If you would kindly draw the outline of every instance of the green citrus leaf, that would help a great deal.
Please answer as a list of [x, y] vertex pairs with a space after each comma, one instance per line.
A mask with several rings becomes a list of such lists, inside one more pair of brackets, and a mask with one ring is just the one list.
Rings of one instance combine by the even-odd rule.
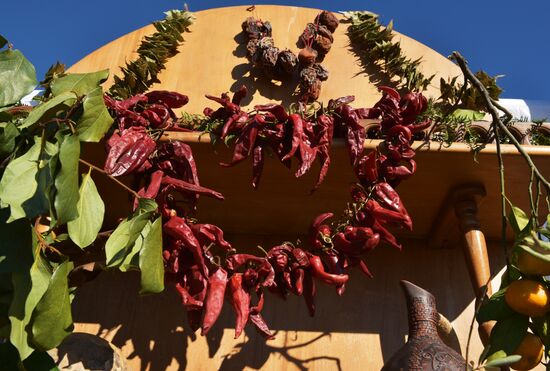
[[108, 78], [109, 74], [109, 69], [90, 73], [73, 74], [69, 74], [54, 80], [51, 84], [51, 90], [54, 95], [58, 95], [65, 92], [72, 92], [79, 96], [83, 96], [88, 94]]
[[529, 317], [523, 315], [517, 314], [515, 315], [498, 321], [491, 332], [490, 339], [490, 349], [488, 353], [487, 362], [505, 357], [512, 354], [518, 347], [522, 341], [527, 331], [529, 323]]
[[20, 51], [7, 49], [0, 52], [0, 107], [11, 105], [16, 103], [35, 88], [37, 84], [35, 68], [23, 55]]
[[506, 288], [497, 292], [490, 297], [481, 307], [476, 318], [479, 323], [483, 323], [488, 321], [495, 320], [497, 321], [503, 319], [513, 316], [516, 312], [511, 309], [506, 302], [504, 296], [505, 296]]
[[508, 201], [511, 209], [508, 216], [509, 221], [511, 226], [513, 230], [516, 235], [520, 234], [530, 223], [530, 218], [519, 208], [513, 205]]
[[33, 311], [47, 290], [51, 275], [51, 269], [48, 262], [38, 254], [29, 270], [12, 274], [12, 280], [14, 295], [9, 311], [9, 317], [11, 325], [10, 341], [17, 349], [20, 355], [21, 360], [24, 360], [34, 351], [29, 342], [30, 341], [26, 327], [30, 322]]
[[83, 113], [77, 124], [77, 129], [80, 140], [86, 142], [97, 142], [102, 139], [113, 123], [113, 119], [109, 114], [104, 102], [102, 87], [98, 87], [89, 92], [83, 102]]
[[71, 312], [71, 304], [69, 296], [68, 279], [68, 275], [73, 267], [73, 262], [65, 261], [56, 268], [49, 282], [48, 288], [35, 308], [32, 319], [32, 343], [40, 350], [48, 350], [58, 346], [66, 336], [72, 332], [73, 324]]
[[11, 211], [11, 215], [8, 222], [22, 218], [26, 216], [26, 212], [23, 208], [23, 203], [32, 198], [37, 190], [38, 184], [36, 177], [38, 173], [38, 163], [41, 147], [39, 142], [33, 145], [26, 153], [10, 162], [6, 168], [0, 182], [0, 206], [5, 207], [9, 206]]
[[53, 98], [34, 107], [25, 120], [19, 127], [20, 129], [29, 127], [33, 125], [43, 119], [46, 120], [50, 119], [55, 116], [60, 111], [66, 110], [72, 105], [76, 102], [77, 96], [72, 92], [65, 92], [57, 96], [54, 96]]
[[30, 222], [26, 219], [20, 219], [8, 224], [7, 223], [10, 213], [8, 209], [1, 209], [0, 212], [0, 237], [0, 273], [4, 273], [19, 272], [27, 270], [32, 264], [33, 260], [32, 249], [33, 245], [32, 238], [32, 228]]
[[150, 217], [157, 207], [154, 200], [146, 199], [140, 199], [138, 208], [130, 218], [127, 218], [121, 222], [110, 236], [106, 243], [105, 248], [107, 267], [114, 267], [122, 264], [126, 256], [132, 249], [136, 241], [147, 225], [149, 221]]
[[69, 135], [64, 137], [59, 150], [59, 162], [61, 167], [55, 179], [56, 196], [55, 197], [55, 207], [58, 223], [63, 224], [75, 219], [79, 216], [77, 206], [79, 198], [78, 173], [78, 169], [80, 153], [80, 143], [77, 135]]
[[15, 147], [15, 139], [19, 136], [19, 132], [15, 124], [9, 122], [5, 124], [0, 124], [0, 159], [2, 159], [9, 155], [14, 151]]
[[484, 364], [484, 367], [501, 367], [510, 365], [517, 362], [521, 360], [522, 357], [519, 355], [512, 355], [508, 356], [504, 355], [502, 358], [498, 358], [498, 356], [503, 353], [500, 353], [494, 358], [490, 361]]
[[162, 255], [162, 221], [160, 216], [154, 222], [145, 237], [139, 255], [139, 265], [141, 273], [141, 287], [140, 294], [157, 293], [164, 291], [164, 267]]
[[96, 239], [97, 235], [100, 230], [103, 223], [105, 208], [104, 203], [99, 194], [91, 176], [91, 168], [88, 173], [82, 175], [82, 180], [79, 191], [79, 199], [77, 205], [78, 218], [72, 220], [67, 223], [69, 235], [72, 241], [80, 247], [84, 248], [88, 246]]

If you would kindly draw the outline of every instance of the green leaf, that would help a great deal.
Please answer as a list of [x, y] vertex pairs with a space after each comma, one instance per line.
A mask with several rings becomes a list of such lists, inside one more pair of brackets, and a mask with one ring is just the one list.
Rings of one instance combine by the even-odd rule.
[[33, 246], [32, 239], [32, 228], [28, 220], [24, 219], [19, 219], [7, 225], [7, 221], [10, 215], [9, 209], [0, 209], [0, 216], [0, 248], [0, 273], [22, 272], [27, 270], [32, 265], [33, 259], [32, 250]]
[[91, 168], [88, 173], [82, 175], [82, 181], [79, 192], [79, 198], [77, 206], [78, 217], [67, 224], [69, 235], [72, 241], [76, 243], [79, 247], [84, 248], [88, 246], [96, 239], [97, 235], [100, 230], [103, 223], [105, 208], [103, 201], [99, 194], [91, 176]]
[[512, 316], [516, 313], [509, 307], [505, 300], [505, 295], [506, 289], [504, 289], [499, 291], [492, 295], [490, 299], [483, 304], [480, 309], [476, 318], [479, 323], [483, 323], [489, 321], [494, 320], [498, 321]]
[[69, 74], [54, 80], [51, 84], [51, 90], [54, 95], [58, 95], [65, 92], [72, 92], [79, 96], [86, 95], [96, 88], [109, 77], [109, 69], [104, 70], [90, 73], [73, 74]]
[[105, 246], [107, 267], [113, 267], [118, 266], [123, 262], [125, 257], [140, 235], [146, 226], [152, 213], [156, 210], [157, 206], [154, 200], [140, 198], [138, 208], [130, 218], [122, 221], [108, 239]]
[[19, 136], [19, 132], [16, 126], [13, 123], [9, 122], [4, 125], [5, 126], [0, 126], [0, 159], [2, 159], [9, 155], [14, 151], [15, 147], [15, 139]]
[[69, 135], [65, 137], [60, 146], [59, 153], [59, 159], [61, 168], [55, 179], [56, 196], [55, 197], [55, 207], [57, 218], [59, 224], [64, 224], [77, 218], [79, 214], [77, 204], [79, 200], [78, 169], [80, 153], [80, 143], [77, 135]]
[[109, 114], [104, 102], [102, 87], [97, 87], [86, 96], [83, 102], [83, 113], [77, 124], [77, 129], [80, 140], [86, 142], [97, 142], [102, 139], [113, 123], [113, 119]]
[[72, 332], [73, 326], [71, 311], [71, 304], [69, 296], [68, 279], [68, 275], [73, 267], [73, 262], [65, 261], [56, 268], [52, 276], [47, 290], [35, 308], [32, 320], [32, 343], [40, 350], [48, 350], [56, 347], [61, 343], [64, 338]]
[[501, 358], [497, 357], [503, 353], [498, 353], [497, 356], [490, 361], [485, 364], [484, 363], [484, 367], [501, 367], [510, 365], [517, 362], [521, 360], [522, 357], [519, 355], [513, 355], [507, 356], [505, 355]]
[[72, 105], [76, 102], [77, 96], [72, 92], [65, 92], [57, 96], [54, 96], [53, 98], [34, 107], [25, 120], [19, 127], [20, 129], [29, 127], [40, 121], [42, 118], [49, 119], [56, 116], [56, 114], [60, 111], [66, 110]]
[[528, 226], [530, 222], [530, 218], [519, 208], [511, 204], [511, 201], [507, 200], [509, 204], [511, 209], [508, 216], [509, 221], [512, 228], [515, 234], [518, 235]]
[[33, 311], [47, 289], [51, 275], [49, 263], [38, 254], [30, 270], [23, 272], [12, 273], [12, 281], [14, 292], [14, 297], [9, 310], [9, 315], [11, 326], [10, 341], [18, 350], [21, 360], [25, 360], [33, 351], [29, 341], [29, 337], [26, 328], [30, 322]]
[[155, 220], [144, 239], [142, 247], [139, 254], [139, 265], [141, 273], [141, 287], [140, 294], [157, 293], [164, 291], [164, 267], [162, 255], [162, 223], [161, 216]]
[[36, 192], [38, 185], [36, 178], [38, 171], [38, 162], [41, 148], [40, 143], [35, 143], [25, 154], [15, 159], [8, 164], [0, 181], [0, 206], [5, 207], [10, 206], [11, 211], [11, 215], [8, 222], [27, 216], [22, 205], [25, 201], [29, 200]]
[[35, 88], [37, 84], [35, 68], [23, 55], [20, 51], [8, 49], [0, 52], [0, 107], [11, 105], [16, 103]]
[[145, 237], [149, 233], [152, 223], [148, 221], [128, 253], [127, 253], [119, 267], [119, 271], [126, 272], [132, 270], [139, 270], [139, 254], [142, 248]]
[[549, 330], [550, 326], [550, 315], [548, 314], [543, 317], [533, 317], [532, 319], [534, 327], [534, 333], [541, 338], [545, 347], [548, 349], [550, 346], [550, 334]]
[[464, 122], [479, 121], [484, 119], [485, 115], [483, 112], [473, 110], [469, 109], [456, 109], [450, 116], [459, 120], [462, 122]]
[[498, 321], [492, 331], [490, 337], [490, 351], [486, 361], [490, 361], [510, 355], [517, 349], [526, 334], [529, 322], [529, 317], [527, 316], [516, 314], [517, 315]]

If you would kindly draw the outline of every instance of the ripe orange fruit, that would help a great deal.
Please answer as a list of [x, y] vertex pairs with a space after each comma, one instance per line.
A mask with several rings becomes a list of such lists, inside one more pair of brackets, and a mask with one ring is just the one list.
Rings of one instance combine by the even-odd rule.
[[544, 316], [550, 309], [550, 293], [542, 283], [532, 280], [522, 279], [511, 283], [506, 290], [505, 297], [506, 303], [516, 312], [532, 317], [537, 317]]
[[535, 335], [531, 333], [527, 333], [522, 341], [519, 346], [513, 354], [520, 355], [522, 356], [521, 360], [509, 366], [515, 370], [530, 370], [537, 366], [541, 361], [543, 354], [543, 344], [540, 338]]
[[520, 271], [524, 274], [529, 275], [536, 275], [543, 276], [550, 275], [550, 262], [548, 262], [520, 249], [517, 256], [517, 266]]

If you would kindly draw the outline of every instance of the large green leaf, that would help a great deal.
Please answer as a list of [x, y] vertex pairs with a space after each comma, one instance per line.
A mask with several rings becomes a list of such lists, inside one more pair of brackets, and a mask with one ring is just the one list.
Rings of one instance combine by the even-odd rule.
[[153, 293], [158, 293], [164, 291], [164, 268], [162, 254], [162, 223], [161, 216], [155, 220], [143, 241], [142, 247], [139, 254], [139, 266], [141, 273], [141, 287], [140, 294]]
[[27, 270], [31, 266], [33, 261], [32, 248], [32, 228], [28, 219], [20, 219], [8, 224], [7, 223], [10, 213], [8, 208], [0, 210], [0, 243], [0, 273], [21, 272]]
[[19, 132], [16, 126], [13, 123], [9, 122], [4, 124], [0, 124], [0, 159], [4, 158], [12, 153], [15, 147], [15, 140], [18, 136]]
[[19, 127], [20, 129], [29, 127], [33, 125], [43, 119], [49, 119], [56, 116], [59, 111], [65, 110], [76, 102], [77, 96], [72, 92], [65, 92], [61, 94], [56, 96], [51, 99], [36, 106], [29, 114], [23, 123]]
[[526, 215], [524, 211], [519, 208], [515, 206], [507, 199], [507, 201], [510, 207], [510, 211], [508, 217], [508, 219], [513, 230], [516, 235], [521, 234], [530, 223], [530, 218]]
[[72, 332], [73, 326], [68, 284], [68, 275], [73, 267], [73, 262], [65, 261], [56, 268], [50, 280], [48, 288], [35, 308], [32, 320], [32, 343], [40, 350], [48, 350], [58, 346], [66, 336]]
[[477, 321], [481, 323], [493, 320], [497, 321], [503, 319], [513, 316], [516, 312], [511, 309], [508, 305], [505, 300], [505, 295], [506, 289], [504, 289], [499, 291], [492, 295], [490, 299], [482, 305], [478, 313], [477, 317]]
[[23, 55], [20, 51], [8, 49], [0, 52], [0, 107], [11, 105], [16, 103], [35, 88], [37, 84], [35, 68]]
[[79, 192], [79, 199], [77, 205], [78, 218], [68, 222], [68, 232], [72, 241], [76, 243], [79, 247], [84, 248], [88, 246], [96, 239], [97, 235], [100, 230], [103, 223], [105, 208], [103, 201], [99, 194], [91, 176], [91, 170], [82, 176], [82, 181]]
[[119, 271], [126, 272], [132, 270], [139, 270], [139, 254], [143, 246], [144, 241], [149, 232], [151, 228], [152, 222], [148, 221], [133, 245], [126, 254], [123, 260], [119, 266]]
[[123, 261], [129, 251], [145, 228], [153, 212], [156, 210], [157, 206], [153, 200], [147, 199], [140, 199], [138, 208], [131, 217], [122, 221], [108, 239], [105, 246], [106, 258], [107, 266], [112, 267], [119, 266]]
[[74, 92], [76, 95], [81, 96], [86, 95], [97, 87], [108, 78], [109, 70], [105, 68], [105, 70], [89, 73], [73, 74], [69, 74], [54, 80], [51, 85], [51, 90], [54, 95], [58, 95], [64, 92]]
[[490, 348], [488, 354], [487, 360], [490, 361], [515, 354], [513, 352], [517, 349], [526, 334], [529, 323], [529, 317], [524, 315], [516, 314], [517, 315], [498, 321], [491, 332], [490, 341]]
[[80, 140], [86, 142], [97, 142], [102, 139], [113, 123], [113, 119], [109, 114], [104, 102], [102, 87], [97, 87], [86, 96], [83, 103], [83, 113], [77, 124], [77, 129]]
[[56, 190], [55, 203], [55, 207], [58, 223], [63, 224], [75, 219], [79, 216], [77, 205], [79, 198], [78, 173], [78, 169], [80, 153], [80, 143], [77, 135], [67, 135], [63, 140], [60, 146], [59, 153], [59, 160], [61, 167], [59, 172], [55, 178], [55, 186]]
[[46, 291], [51, 277], [51, 269], [48, 262], [38, 253], [35, 257], [35, 260], [29, 271], [12, 273], [12, 280], [14, 292], [14, 297], [10, 306], [9, 315], [11, 326], [10, 341], [18, 350], [21, 360], [25, 360], [33, 351], [31, 346], [26, 328], [31, 320], [32, 313]]
[[9, 206], [11, 210], [11, 215], [8, 222], [14, 220], [24, 217], [26, 214], [23, 208], [23, 203], [33, 197], [37, 189], [38, 185], [36, 178], [38, 171], [38, 163], [41, 147], [38, 141], [23, 155], [10, 162], [6, 168], [0, 182], [0, 206], [5, 207]]

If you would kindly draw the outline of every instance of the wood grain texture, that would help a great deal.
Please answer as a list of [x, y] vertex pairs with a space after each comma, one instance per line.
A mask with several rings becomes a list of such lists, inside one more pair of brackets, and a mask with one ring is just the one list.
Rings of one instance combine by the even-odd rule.
[[[248, 325], [244, 336], [234, 341], [234, 316], [227, 302], [219, 321], [206, 338], [191, 333], [185, 323], [185, 314], [175, 290], [170, 287], [162, 295], [138, 297], [139, 275], [130, 274], [102, 273], [99, 278], [78, 290], [73, 306], [76, 330], [100, 334], [121, 348], [133, 370], [181, 370], [238, 370], [243, 369], [282, 370], [337, 370], [338, 362], [343, 370], [379, 370], [385, 360], [404, 344], [407, 332], [407, 318], [406, 303], [398, 283], [400, 279], [406, 279], [432, 292], [436, 298], [438, 310], [452, 322], [464, 354], [470, 324], [474, 309], [473, 296], [461, 249], [429, 249], [421, 241], [408, 240], [402, 253], [381, 245], [366, 258], [375, 278], [367, 279], [359, 271], [354, 271], [342, 297], [338, 297], [333, 288], [319, 285], [316, 317], [310, 318], [302, 298], [291, 297], [285, 302], [269, 293], [266, 298], [265, 319], [276, 333], [276, 340], [266, 342]], [[252, 248], [258, 244], [267, 246], [296, 236], [288, 235], [256, 236], [252, 235], [231, 235], [227, 237], [235, 246]], [[502, 267], [503, 259], [499, 244], [489, 244], [492, 267]], [[482, 350], [481, 341], [474, 334], [470, 357], [476, 360]]]
[[[297, 54], [299, 50], [296, 44], [307, 23], [313, 21], [319, 10], [286, 6], [257, 5], [252, 13], [247, 11], [245, 6], [211, 9], [195, 13], [196, 21], [190, 28], [190, 33], [182, 34], [186, 41], [180, 48], [180, 53], [168, 61], [167, 68], [159, 76], [160, 82], [153, 89], [173, 90], [189, 96], [190, 102], [183, 110], [192, 113], [201, 113], [205, 107], [216, 105], [205, 98], [204, 94], [218, 95], [223, 92], [234, 91], [242, 84], [246, 85], [253, 94], [253, 99], [243, 101], [251, 106], [271, 101], [278, 101], [288, 104], [297, 100], [291, 96], [297, 82], [277, 83], [268, 81], [264, 78], [251, 76], [249, 63], [245, 55], [245, 43], [241, 30], [241, 24], [248, 16], [254, 16], [271, 22], [276, 47], [289, 48]], [[330, 99], [348, 95], [356, 95], [355, 106], [372, 107], [381, 95], [370, 79], [376, 76], [368, 76], [351, 51], [346, 33], [348, 25], [343, 23], [335, 30], [333, 47], [322, 64], [331, 72], [329, 78], [323, 85], [320, 101], [326, 102]], [[142, 37], [154, 32], [153, 26], [149, 25], [119, 38], [88, 55], [70, 68], [69, 72], [88, 72], [109, 68], [112, 74], [119, 74], [119, 66], [136, 57], [136, 51]], [[412, 59], [422, 58], [421, 71], [429, 76], [436, 73], [433, 84], [428, 90], [428, 95], [439, 96], [439, 77], [449, 78], [460, 74], [458, 67], [444, 57], [428, 47], [396, 31], [395, 41], [400, 41], [404, 53]], [[112, 83], [112, 75], [107, 84]]]

